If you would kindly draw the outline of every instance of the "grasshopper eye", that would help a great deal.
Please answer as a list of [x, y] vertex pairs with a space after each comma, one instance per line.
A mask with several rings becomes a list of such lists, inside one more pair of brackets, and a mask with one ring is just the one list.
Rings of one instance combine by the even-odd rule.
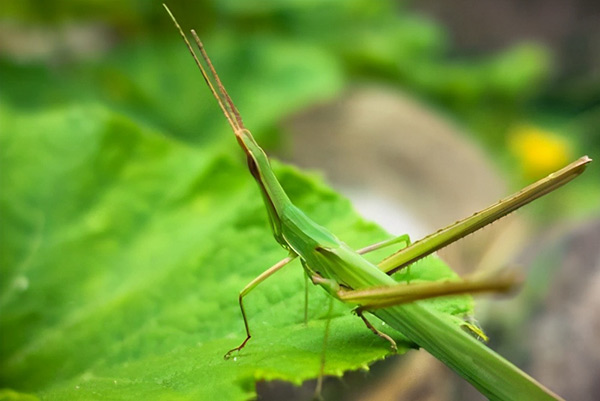
[[258, 180], [259, 180], [260, 177], [258, 167], [255, 160], [250, 156], [248, 156], [247, 159], [247, 163], [249, 170], [254, 178]]

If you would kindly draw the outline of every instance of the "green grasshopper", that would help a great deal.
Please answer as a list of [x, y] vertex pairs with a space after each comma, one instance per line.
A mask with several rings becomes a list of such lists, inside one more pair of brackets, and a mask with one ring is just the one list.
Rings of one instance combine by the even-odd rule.
[[[364, 316], [364, 312], [371, 313], [449, 366], [489, 398], [495, 400], [554, 400], [560, 398], [528, 375], [428, 306], [415, 301], [433, 297], [487, 291], [506, 291], [515, 283], [515, 277], [510, 275], [464, 279], [460, 281], [403, 284], [393, 280], [391, 274], [506, 215], [526, 204], [567, 183], [583, 172], [591, 159], [585, 156], [562, 169], [487, 208], [411, 244], [407, 236], [401, 236], [355, 251], [326, 229], [313, 221], [291, 202], [272, 170], [267, 156], [244, 125], [238, 111], [219, 78], [195, 30], [191, 32], [211, 75], [207, 72], [175, 18], [165, 6], [223, 112], [247, 158], [248, 167], [262, 194], [275, 239], [290, 255], [265, 271], [243, 288], [239, 295], [239, 303], [247, 336], [241, 344], [226, 353], [225, 359], [244, 348], [251, 336], [243, 301], [244, 297], [259, 284], [296, 258], [300, 260], [306, 274], [314, 284], [322, 286], [334, 299], [359, 306], [354, 310], [371, 331], [390, 342], [392, 349], [397, 348], [394, 340], [374, 327]], [[409, 244], [376, 265], [366, 260], [362, 254], [403, 242]]]

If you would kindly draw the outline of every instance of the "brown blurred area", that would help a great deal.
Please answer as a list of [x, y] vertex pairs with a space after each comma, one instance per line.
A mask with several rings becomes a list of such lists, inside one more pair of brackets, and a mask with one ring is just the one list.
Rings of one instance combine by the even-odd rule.
[[506, 0], [502, 1], [486, 0], [462, 0], [450, 2], [435, 0], [424, 0], [413, 3], [413, 8], [442, 23], [450, 33], [456, 50], [465, 53], [476, 53], [499, 49], [524, 40], [533, 40], [551, 48], [557, 64], [555, 79], [567, 81], [579, 80], [593, 75], [597, 77], [600, 71], [600, 2], [593, 0], [573, 0], [524, 1]]

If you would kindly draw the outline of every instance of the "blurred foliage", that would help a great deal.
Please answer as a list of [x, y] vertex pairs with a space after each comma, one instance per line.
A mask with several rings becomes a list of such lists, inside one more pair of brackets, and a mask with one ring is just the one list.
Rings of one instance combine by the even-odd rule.
[[[549, 68], [547, 53], [536, 45], [521, 45], [485, 59], [467, 60], [449, 58], [450, 48], [443, 30], [394, 1], [340, 0], [299, 1], [295, 0], [243, 1], [228, 0], [213, 2], [189, 2], [175, 1], [168, 3], [184, 27], [195, 27], [205, 42], [226, 83], [254, 131], [265, 129], [286, 114], [319, 100], [332, 97], [343, 88], [342, 83], [368, 79], [377, 79], [396, 84], [450, 110], [490, 141], [497, 142], [512, 122], [518, 117], [524, 103], [536, 93]], [[131, 1], [86, 2], [62, 0], [50, 4], [39, 1], [10, 2], [4, 5], [4, 19], [26, 29], [34, 23], [51, 33], [61, 28], [63, 33], [46, 38], [64, 43], [54, 45], [56, 52], [45, 59], [27, 63], [27, 68], [8, 59], [3, 66], [3, 72], [15, 86], [30, 81], [25, 87], [3, 87], [3, 96], [18, 105], [30, 107], [77, 100], [100, 99], [153, 119], [187, 138], [197, 139], [197, 128], [215, 108], [212, 104], [206, 107], [208, 95], [198, 88], [201, 82], [159, 2]], [[103, 39], [92, 38], [86, 46], [98, 46], [100, 54], [89, 54], [87, 61], [78, 59], [77, 48], [69, 48], [65, 36], [77, 35], [76, 26], [102, 27]], [[46, 67], [49, 61], [54, 67], [48, 71]]]
[[[596, 90], [593, 85], [552, 91], [545, 85], [552, 68], [552, 59], [544, 47], [531, 43], [519, 44], [500, 53], [477, 57], [457, 56], [443, 28], [409, 10], [411, 5], [389, 0], [374, 2], [367, 0], [291, 0], [245, 1], [230, 0], [187, 2], [179, 0], [168, 3], [185, 29], [196, 28], [247, 123], [263, 143], [277, 142], [278, 123], [284, 117], [311, 105], [337, 96], [349, 85], [364, 81], [379, 81], [406, 90], [456, 119], [470, 130], [493, 157], [515, 173], [514, 165], [519, 165], [520, 155], [509, 153], [509, 131], [520, 124], [533, 125], [566, 139], [575, 155], [587, 153], [594, 157], [600, 153], [600, 106], [590, 103]], [[210, 141], [226, 129], [192, 62], [159, 1], [101, 1], [57, 0], [52, 3], [31, 0], [1, 3], [0, 72], [4, 78], [0, 98], [14, 107], [30, 109], [99, 101], [182, 139], [200, 144]], [[566, 96], [562, 104], [555, 98], [559, 92]], [[526, 173], [516, 186], [526, 183]]]

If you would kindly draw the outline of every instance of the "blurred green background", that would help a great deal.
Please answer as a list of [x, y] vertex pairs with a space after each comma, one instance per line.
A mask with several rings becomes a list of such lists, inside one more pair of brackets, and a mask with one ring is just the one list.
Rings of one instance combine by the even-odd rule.
[[[475, 147], [486, 163], [469, 165], [468, 170], [490, 170], [504, 194], [547, 174], [584, 154], [600, 160], [600, 33], [596, 22], [600, 10], [592, 1], [556, 2], [525, 6], [518, 2], [466, 1], [448, 6], [440, 1], [415, 2], [352, 0], [273, 0], [251, 1], [168, 1], [184, 29], [196, 28], [248, 127], [270, 151], [306, 167], [328, 169], [310, 161], [310, 147], [328, 149], [349, 146], [380, 159], [378, 147], [394, 147], [402, 159], [402, 142], [420, 142], [420, 136], [389, 129], [390, 138], [378, 138], [372, 149], [344, 143], [344, 123], [328, 123], [321, 114], [344, 107], [346, 99], [362, 98], [365, 88], [405, 99], [420, 111], [424, 121], [440, 121], [452, 128], [451, 143]], [[233, 150], [229, 130], [159, 1], [55, 1], [4, 1], [0, 6], [0, 129], [3, 135], [10, 135], [2, 119], [99, 104], [133, 120], [137, 125], [165, 133], [175, 140], [194, 147]], [[510, 248], [513, 255], [524, 255], [518, 263], [543, 264], [554, 241], [573, 241], [583, 225], [598, 221], [600, 210], [600, 171], [593, 162], [585, 175], [549, 199], [531, 207], [527, 215], [530, 232], [537, 233], [564, 229], [567, 240], [558, 235], [534, 246], [534, 251]], [[409, 177], [418, 184], [404, 189], [414, 194], [431, 185], [448, 166], [436, 163], [452, 144], [418, 154], [424, 164], [432, 164], [434, 173], [402, 167], [386, 173]], [[463, 198], [455, 194], [447, 196], [441, 191], [422, 195], [442, 198], [437, 208], [451, 208]], [[325, 120], [324, 135], [299, 132], [297, 128], [316, 120]], [[464, 184], [449, 182], [466, 197], [479, 190], [468, 183], [478, 180], [464, 176]], [[342, 192], [349, 181], [361, 181], [349, 175], [337, 186], [336, 172], [323, 172]], [[352, 157], [333, 157], [344, 162], [332, 170], [351, 170]], [[451, 223], [456, 217], [451, 213], [423, 226]], [[8, 198], [11, 189], [1, 166], [2, 190]], [[598, 260], [591, 258], [591, 274], [598, 278]], [[301, 138], [310, 138], [306, 152], [296, 145]], [[598, 238], [597, 224], [582, 238]], [[502, 333], [515, 322], [490, 328]], [[392, 187], [404, 181], [390, 177], [385, 184]], [[368, 177], [357, 191], [369, 193]], [[528, 295], [527, 302], [544, 299], [546, 295]], [[429, 212], [413, 210], [409, 204], [408, 210], [421, 218]], [[513, 257], [487, 264], [512, 263]], [[396, 196], [393, 201], [402, 209], [403, 198]], [[368, 171], [369, 178], [380, 174], [379, 170]], [[470, 259], [458, 259], [458, 263], [471, 264]], [[593, 246], [575, 253], [593, 252]], [[553, 260], [564, 260], [563, 253]]]
[[[383, 84], [409, 93], [461, 125], [497, 164], [511, 170], [511, 179], [531, 180], [543, 175], [581, 154], [597, 155], [600, 143], [597, 127], [600, 117], [597, 66], [597, 30], [585, 17], [588, 12], [593, 17], [594, 6], [584, 2], [571, 6], [571, 14], [555, 30], [548, 30], [550, 12], [527, 10], [532, 16], [539, 15], [535, 23], [514, 15], [521, 11], [517, 6], [481, 6], [454, 10], [437, 2], [359, 1], [224, 1], [215, 2], [203, 1], [188, 3], [175, 1], [169, 4], [185, 28], [195, 27], [204, 41], [248, 124], [258, 135], [275, 142], [283, 119], [320, 102], [341, 96], [348, 87], [366, 82]], [[198, 75], [158, 2], [138, 1], [56, 1], [50, 2], [22, 1], [2, 3], [2, 83], [1, 98], [4, 105], [21, 110], [61, 107], [68, 104], [101, 102], [142, 121], [160, 127], [183, 140], [199, 144], [213, 139], [224, 127], [199, 79]], [[595, 187], [595, 197], [582, 196], [573, 209], [593, 207], [598, 195]], [[485, 31], [482, 21], [496, 13], [498, 20]], [[505, 32], [496, 32], [501, 24]]]

